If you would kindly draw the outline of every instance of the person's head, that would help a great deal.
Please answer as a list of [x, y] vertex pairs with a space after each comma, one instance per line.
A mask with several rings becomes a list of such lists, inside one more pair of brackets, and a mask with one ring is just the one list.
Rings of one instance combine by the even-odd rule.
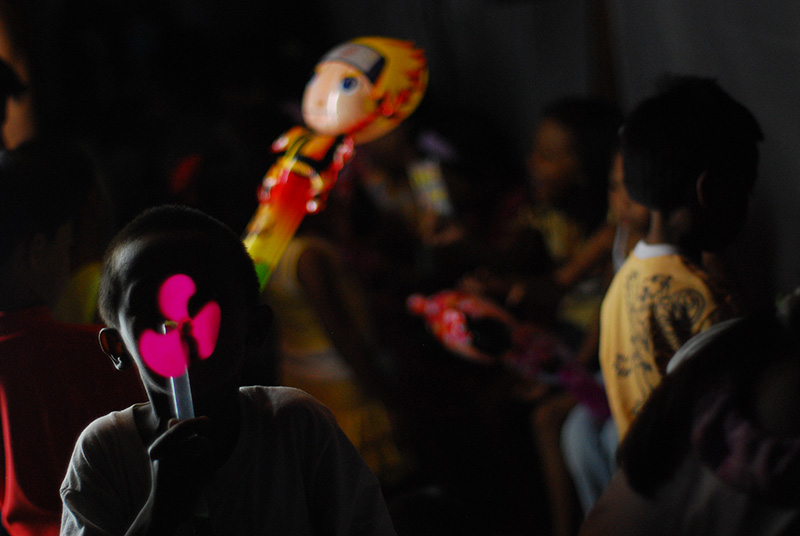
[[629, 116], [622, 130], [625, 184], [631, 198], [651, 209], [668, 215], [686, 207], [692, 208], [697, 246], [704, 250], [715, 251], [724, 246], [740, 228], [746, 212], [748, 198], [757, 178], [758, 144], [763, 135], [758, 123], [750, 111], [725, 92], [714, 80], [696, 77], [679, 77], [669, 79], [663, 90], [639, 104]]
[[111, 242], [104, 257], [98, 301], [100, 315], [108, 327], [101, 335], [101, 345], [119, 368], [134, 360], [151, 399], [168, 396], [168, 378], [178, 376], [188, 369], [195, 401], [207, 402], [223, 391], [228, 393], [237, 386], [242, 362], [249, 351], [258, 346], [265, 335], [270, 319], [268, 309], [259, 305], [259, 285], [253, 264], [240, 239], [228, 227], [202, 212], [185, 207], [171, 205], [148, 209], [124, 227]]
[[[2, 286], [20, 303], [6, 305], [23, 307], [35, 304], [53, 305], [69, 276], [72, 241], [72, 224], [95, 180], [94, 166], [88, 155], [73, 144], [65, 141], [38, 140], [25, 142], [15, 149], [0, 152], [0, 271], [3, 276]], [[16, 286], [13, 292], [8, 290], [10, 285]]]
[[606, 207], [605, 197], [609, 168], [614, 151], [617, 146], [618, 130], [622, 122], [622, 115], [614, 105], [600, 99], [592, 98], [569, 97], [555, 101], [544, 109], [536, 129], [527, 162], [530, 176], [537, 201], [549, 205], [566, 206], [589, 227], [593, 227], [604, 218]]

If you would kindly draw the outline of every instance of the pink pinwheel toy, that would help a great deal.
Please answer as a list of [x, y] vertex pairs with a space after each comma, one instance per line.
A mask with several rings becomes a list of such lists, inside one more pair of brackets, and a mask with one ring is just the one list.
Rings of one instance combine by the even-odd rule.
[[161, 333], [150, 329], [144, 330], [139, 340], [139, 350], [143, 360], [150, 369], [159, 374], [170, 379], [172, 383], [175, 416], [180, 419], [194, 417], [189, 382], [188, 369], [193, 359], [204, 360], [211, 356], [216, 346], [220, 328], [221, 312], [217, 301], [210, 301], [201, 307], [198, 313], [193, 317], [188, 312], [189, 299], [196, 293], [196, 286], [192, 278], [184, 274], [175, 274], [166, 279], [159, 289], [158, 296], [159, 308], [165, 319]]

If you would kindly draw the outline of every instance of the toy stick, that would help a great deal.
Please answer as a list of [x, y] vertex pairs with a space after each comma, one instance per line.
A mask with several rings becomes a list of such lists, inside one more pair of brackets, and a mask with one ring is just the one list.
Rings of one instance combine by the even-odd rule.
[[315, 136], [301, 127], [295, 127], [273, 143], [273, 151], [285, 150], [284, 154], [270, 169], [264, 178], [259, 196], [259, 206], [249, 224], [243, 241], [254, 262], [262, 288], [274, 270], [281, 256], [306, 214], [315, 213], [322, 209], [328, 193], [335, 182], [339, 171], [352, 153], [352, 140], [345, 137]]
[[195, 416], [194, 412], [188, 370], [179, 376], [170, 378], [172, 393], [173, 408], [174, 416], [180, 420], [192, 418]]
[[[192, 399], [188, 370], [181, 375], [170, 379], [172, 392], [174, 416], [180, 420], [192, 418], [195, 416]], [[195, 529], [195, 533], [199, 535], [211, 534], [209, 523], [210, 517], [207, 495], [203, 492], [199, 497], [193, 513], [193, 522]]]

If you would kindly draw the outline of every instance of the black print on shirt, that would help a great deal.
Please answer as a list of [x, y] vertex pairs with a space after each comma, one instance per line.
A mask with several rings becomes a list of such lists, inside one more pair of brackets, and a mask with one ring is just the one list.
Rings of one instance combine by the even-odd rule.
[[631, 355], [618, 354], [615, 359], [614, 367], [619, 378], [632, 376], [642, 397], [636, 401], [633, 410], [637, 414], [650, 392], [656, 387], [666, 368], [667, 363], [676, 350], [697, 331], [697, 325], [708, 307], [707, 300], [701, 292], [692, 288], [674, 289], [673, 278], [667, 274], [656, 274], [642, 279], [638, 271], [632, 271], [626, 279], [625, 306], [631, 323], [629, 327], [630, 341], [634, 350]]

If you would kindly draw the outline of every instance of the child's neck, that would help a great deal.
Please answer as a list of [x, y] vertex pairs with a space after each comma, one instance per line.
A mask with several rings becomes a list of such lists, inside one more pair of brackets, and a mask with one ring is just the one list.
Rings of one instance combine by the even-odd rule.
[[645, 240], [648, 244], [668, 244], [680, 248], [682, 252], [690, 257], [699, 260], [701, 252], [695, 250], [691, 243], [692, 219], [688, 209], [678, 209], [667, 214], [661, 211], [651, 210], [650, 225]]

